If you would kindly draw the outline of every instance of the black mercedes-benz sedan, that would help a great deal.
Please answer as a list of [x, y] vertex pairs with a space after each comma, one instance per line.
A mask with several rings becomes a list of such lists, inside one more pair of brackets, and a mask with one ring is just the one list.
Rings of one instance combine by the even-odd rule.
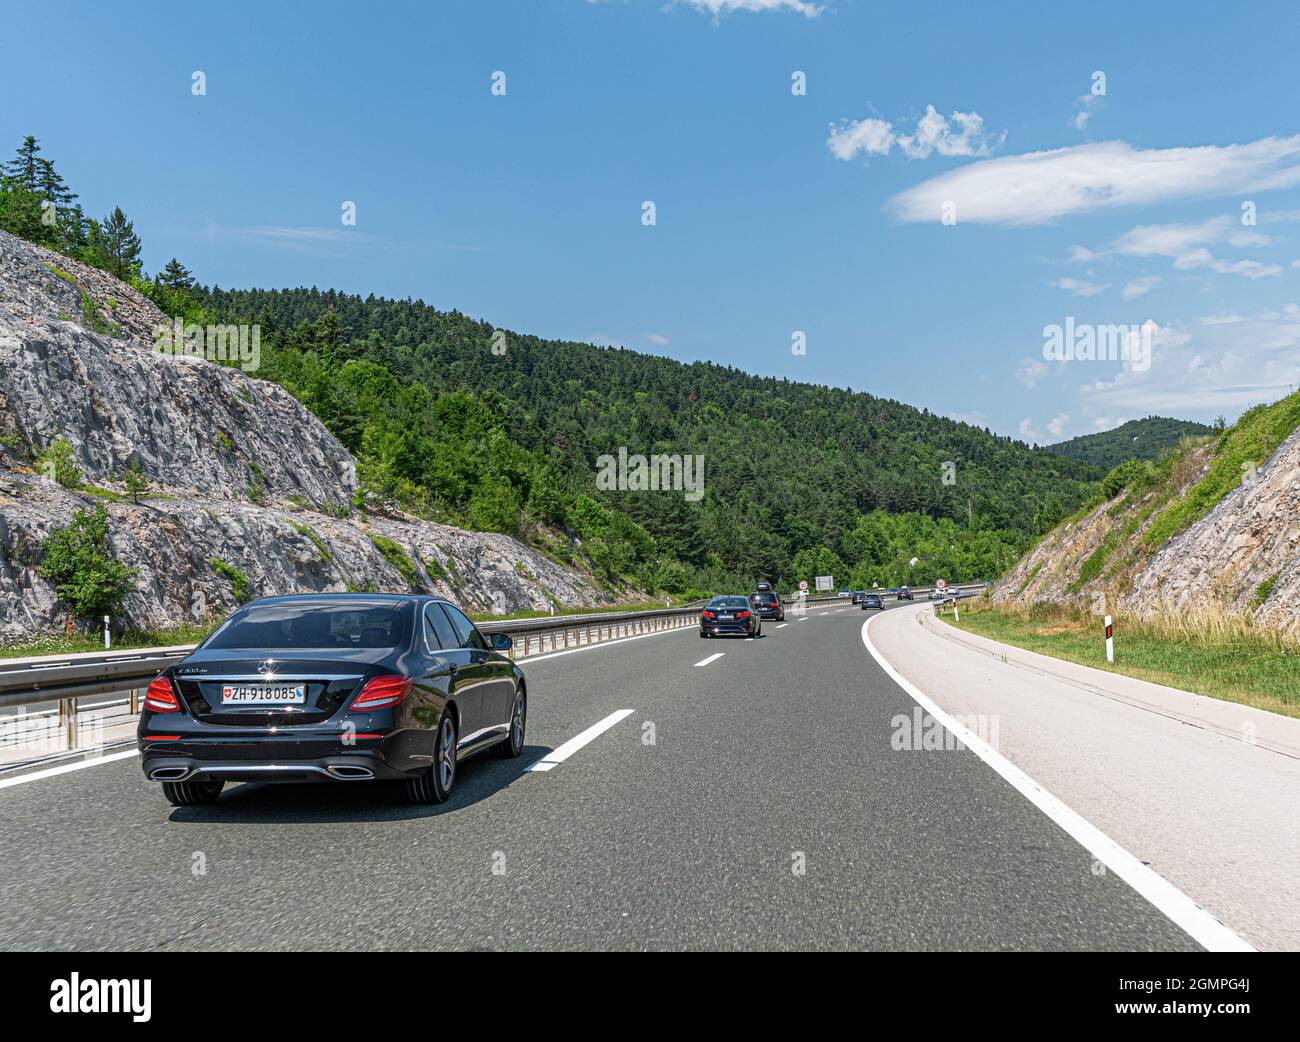
[[751, 609], [749, 599], [742, 595], [720, 595], [712, 598], [700, 612], [700, 636], [704, 638], [728, 634], [755, 637], [761, 635], [761, 619], [758, 613]]
[[438, 803], [450, 795], [461, 759], [488, 749], [501, 756], [517, 757], [523, 749], [527, 709], [525, 678], [518, 666], [502, 653], [512, 646], [509, 636], [494, 633], [489, 641], [454, 604], [424, 595], [327, 594], [273, 597], [252, 601], [226, 620], [184, 660], [164, 671], [149, 685], [137, 733], [143, 771], [176, 806], [215, 802], [227, 781], [402, 781], [412, 803]]
[[884, 605], [882, 599], [879, 595], [874, 593], [864, 592], [860, 603], [862, 610], [873, 609], [879, 609], [883, 610]]

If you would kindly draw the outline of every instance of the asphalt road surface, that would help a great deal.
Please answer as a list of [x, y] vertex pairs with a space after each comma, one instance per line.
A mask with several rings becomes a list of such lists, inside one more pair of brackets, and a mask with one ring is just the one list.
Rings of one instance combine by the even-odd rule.
[[[172, 808], [131, 757], [0, 789], [0, 948], [7, 949], [1032, 949], [1190, 950], [1198, 945], [968, 750], [894, 750], [891, 720], [916, 706], [867, 654], [859, 635], [867, 611], [834, 606], [764, 626], [762, 639], [700, 640], [695, 629], [669, 631], [524, 662], [530, 696], [527, 749], [517, 762], [478, 757], [463, 764], [451, 801], [435, 808], [406, 806], [395, 787], [373, 783], [229, 786], [213, 807]], [[526, 769], [621, 710], [631, 710], [548, 770]]]

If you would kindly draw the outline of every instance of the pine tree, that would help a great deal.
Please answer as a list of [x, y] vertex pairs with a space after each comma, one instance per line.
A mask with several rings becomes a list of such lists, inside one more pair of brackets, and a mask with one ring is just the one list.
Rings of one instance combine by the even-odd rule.
[[195, 284], [192, 274], [177, 258], [173, 257], [167, 264], [162, 272], [158, 274], [155, 281], [166, 288], [173, 291], [187, 291], [193, 288]]
[[138, 504], [140, 497], [149, 493], [150, 485], [143, 471], [138, 458], [133, 458], [126, 468], [123, 478], [125, 493], [131, 497], [134, 503]]
[[36, 157], [41, 150], [36, 138], [29, 134], [17, 151], [15, 159], [3, 165], [3, 173], [6, 179], [30, 192], [37, 192], [39, 188], [39, 176], [43, 160]]
[[98, 226], [98, 240], [95, 245], [100, 265], [119, 278], [125, 279], [139, 273], [141, 246], [141, 240], [134, 231], [133, 223], [128, 219], [119, 206]]
[[69, 190], [63, 178], [56, 170], [52, 161], [44, 159], [38, 159], [36, 173], [36, 190], [60, 207], [68, 206], [79, 197]]

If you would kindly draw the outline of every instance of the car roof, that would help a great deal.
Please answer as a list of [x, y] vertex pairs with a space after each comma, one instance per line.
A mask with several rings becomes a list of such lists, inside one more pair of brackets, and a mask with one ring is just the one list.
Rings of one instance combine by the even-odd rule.
[[429, 595], [351, 592], [323, 592], [319, 593], [286, 594], [259, 598], [243, 606], [299, 602], [306, 603], [322, 602], [327, 603], [389, 603], [398, 604], [408, 601], [451, 603], [444, 598]]

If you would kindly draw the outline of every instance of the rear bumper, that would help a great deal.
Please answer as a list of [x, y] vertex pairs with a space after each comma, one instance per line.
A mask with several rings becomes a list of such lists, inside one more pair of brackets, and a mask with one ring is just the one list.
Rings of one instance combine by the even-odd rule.
[[183, 757], [153, 757], [143, 765], [146, 778], [159, 782], [176, 782], [193, 780], [282, 782], [395, 780], [408, 776], [371, 757], [352, 756], [314, 761], [297, 761], [256, 763], [245, 761], [201, 761]]
[[159, 740], [143, 733], [138, 738], [142, 772], [151, 781], [221, 780], [226, 781], [337, 781], [398, 780], [420, 772], [432, 765], [432, 732], [401, 730], [382, 736], [357, 735], [348, 741], [337, 733], [294, 736], [283, 735], [185, 735], [179, 740]]
[[753, 633], [747, 625], [736, 623], [710, 623], [701, 625], [702, 632], [714, 635], [728, 635], [749, 636]]

